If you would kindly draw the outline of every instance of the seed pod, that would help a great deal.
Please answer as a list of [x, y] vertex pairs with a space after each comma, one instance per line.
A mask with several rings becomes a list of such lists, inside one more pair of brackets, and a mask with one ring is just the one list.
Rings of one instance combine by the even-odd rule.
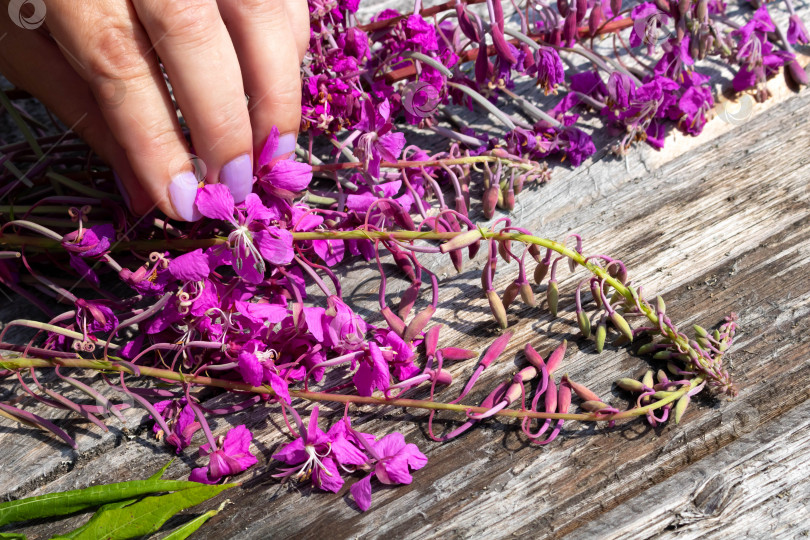
[[601, 319], [597, 327], [595, 336], [596, 346], [597, 353], [601, 353], [603, 350], [607, 333], [606, 326], [604, 319]]
[[610, 315], [611, 320], [616, 327], [622, 334], [626, 339], [632, 342], [633, 338], [633, 332], [630, 326], [627, 322], [622, 315], [615, 311], [613, 311]]
[[508, 325], [505, 309], [496, 291], [490, 290], [486, 292], [491, 311], [496, 321], [502, 329], [506, 329]]
[[577, 315], [577, 319], [578, 323], [582, 336], [587, 340], [590, 336], [591, 332], [591, 328], [590, 321], [587, 315], [584, 311], [580, 311]]
[[644, 384], [640, 381], [630, 378], [622, 378], [615, 383], [622, 389], [634, 392], [642, 392], [644, 389]]
[[534, 279], [536, 284], [540, 285], [543, 281], [548, 272], [550, 265], [547, 263], [541, 260], [537, 265], [534, 272]]
[[405, 324], [403, 320], [395, 314], [392, 311], [388, 306], [384, 306], [386, 307], [381, 308], [381, 313], [386, 322], [391, 330], [399, 336], [402, 337], [404, 333], [405, 329]]
[[536, 307], [536, 301], [534, 293], [531, 286], [528, 282], [525, 282], [520, 285], [520, 295], [523, 302], [527, 305], [531, 307]]
[[549, 310], [553, 317], [557, 317], [558, 311], [558, 300], [559, 294], [558, 287], [556, 281], [551, 280], [549, 283], [547, 291], [547, 298], [548, 306]]
[[690, 397], [688, 395], [684, 395], [678, 399], [675, 406], [675, 410], [674, 419], [677, 425], [680, 421], [690, 401]]
[[406, 328], [403, 337], [402, 335], [404, 341], [409, 342], [413, 341], [425, 327], [437, 309], [432, 304], [429, 305], [415, 316], [411, 321]]
[[482, 198], [482, 208], [484, 216], [487, 220], [493, 217], [498, 199], [499, 190], [497, 184], [493, 183], [485, 192]]
[[511, 282], [506, 288], [503, 294], [502, 302], [504, 309], [508, 309], [511, 304], [517, 296], [519, 292], [520, 286], [515, 282]]

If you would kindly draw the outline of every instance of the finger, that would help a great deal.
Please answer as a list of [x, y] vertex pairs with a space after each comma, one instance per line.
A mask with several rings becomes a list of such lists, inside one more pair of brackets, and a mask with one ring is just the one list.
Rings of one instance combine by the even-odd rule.
[[185, 140], [156, 56], [132, 6], [126, 2], [97, 2], [90, 11], [83, 4], [67, 0], [48, 3], [48, 26], [63, 55], [90, 87], [116, 140], [124, 148], [142, 189], [130, 192], [133, 205], [137, 207], [154, 203], [171, 218], [192, 221], [200, 217], [194, 206], [198, 183], [193, 173]]
[[252, 188], [252, 136], [242, 77], [233, 44], [214, 0], [132, 0], [140, 19], [155, 46], [168, 74], [177, 101], [191, 132], [194, 148], [208, 168], [207, 181], [218, 179], [228, 186], [237, 202], [243, 201]]
[[[0, 33], [7, 40], [0, 49], [0, 70], [7, 79], [35, 96], [73, 131], [89, 144], [98, 155], [112, 166], [119, 179], [121, 193], [131, 210], [136, 213], [146, 213], [149, 209], [144, 200], [133, 201], [129, 194], [143, 191], [123, 149], [114, 138], [87, 84], [66, 61], [56, 46], [41, 33], [7, 24], [4, 18], [0, 17]], [[31, 69], [31, 66], [42, 66], [44, 69]]]
[[284, 0], [285, 9], [291, 30], [294, 37], [298, 54], [299, 63], [303, 62], [306, 53], [308, 49], [310, 37], [310, 15], [307, 0]]
[[295, 39], [287, 17], [285, 5], [279, 1], [249, 0], [220, 0], [219, 7], [230, 33], [239, 58], [246, 90], [250, 98], [248, 105], [253, 133], [254, 154], [259, 155], [274, 125], [281, 134], [276, 151], [276, 155], [293, 152], [300, 123], [301, 101], [301, 88], [299, 58]]

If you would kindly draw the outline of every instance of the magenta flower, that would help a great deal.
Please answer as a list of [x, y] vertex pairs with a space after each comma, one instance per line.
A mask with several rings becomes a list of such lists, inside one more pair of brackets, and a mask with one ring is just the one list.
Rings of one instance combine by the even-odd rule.
[[275, 153], [278, 146], [279, 130], [274, 126], [257, 161], [258, 169], [257, 177], [259, 185], [268, 194], [290, 202], [300, 192], [307, 188], [312, 178], [312, 169], [310, 165], [294, 161], [284, 156], [272, 157]]
[[190, 444], [193, 435], [201, 426], [197, 421], [193, 410], [188, 404], [185, 398], [174, 400], [166, 400], [155, 403], [153, 407], [164, 419], [167, 426], [171, 429], [171, 433], [164, 433], [160, 425], [156, 422], [153, 427], [153, 431], [158, 439], [164, 438], [165, 442], [175, 447], [178, 454]]
[[277, 397], [289, 405], [291, 403], [287, 381], [280, 377], [274, 362], [277, 354], [273, 349], [267, 350], [263, 343], [255, 339], [249, 341], [244, 345], [238, 356], [238, 367], [244, 381], [254, 386], [258, 386], [266, 382], [270, 384]]
[[324, 345], [335, 349], [341, 353], [345, 353], [362, 349], [368, 328], [365, 321], [351, 310], [339, 297], [333, 295], [327, 298], [328, 309], [324, 312]]
[[387, 390], [390, 385], [390, 373], [388, 365], [379, 348], [375, 342], [369, 340], [367, 353], [360, 360], [359, 367], [352, 379], [357, 391], [360, 396], [371, 396], [375, 389], [382, 390]]
[[219, 449], [212, 452], [209, 444], [202, 445], [199, 452], [203, 456], [209, 456], [209, 463], [207, 467], [194, 468], [189, 477], [189, 481], [211, 484], [216, 483], [225, 476], [230, 476], [240, 473], [256, 463], [257, 459], [249, 450], [252, 434], [243, 424], [230, 429], [225, 436], [220, 438], [218, 442]]
[[280, 449], [272, 458], [293, 466], [273, 476], [279, 478], [293, 478], [299, 481], [311, 479], [313, 485], [320, 489], [335, 492], [339, 491], [344, 482], [339, 473], [338, 464], [359, 466], [367, 463], [367, 457], [347, 438], [345, 429], [339, 421], [327, 434], [317, 427], [319, 410], [316, 405], [312, 410], [307, 428], [301, 430], [300, 436]]
[[110, 249], [111, 243], [115, 236], [115, 230], [111, 224], [103, 224], [81, 229], [65, 235], [62, 241], [62, 245], [70, 255], [69, 265], [82, 277], [98, 287], [100, 281], [95, 273], [84, 259], [86, 258], [95, 259], [102, 256]]
[[564, 81], [565, 74], [562, 62], [556, 50], [550, 47], [542, 47], [536, 51], [536, 61], [527, 71], [527, 75], [536, 75], [538, 84], [544, 91], [546, 95], [552, 92], [556, 86]]
[[384, 437], [380, 440], [369, 444], [368, 449], [375, 461], [373, 472], [350, 487], [350, 491], [360, 509], [365, 512], [371, 506], [371, 477], [375, 475], [381, 483], [389, 485], [396, 484], [409, 484], [413, 481], [409, 470], [419, 470], [427, 464], [427, 457], [413, 444], [405, 443], [404, 437], [401, 433], [395, 432]]
[[365, 132], [355, 140], [355, 153], [359, 159], [365, 162], [368, 173], [375, 178], [380, 178], [380, 164], [383, 159], [390, 162], [398, 159], [405, 145], [405, 138], [402, 133], [392, 132], [393, 125], [390, 121], [390, 103], [386, 98], [376, 110], [370, 100], [363, 102], [362, 116], [355, 128]]
[[173, 277], [184, 282], [197, 282], [205, 280], [210, 274], [210, 263], [208, 258], [203, 252], [201, 248], [197, 250], [181, 255], [173, 259], [169, 264], [169, 271]]
[[808, 37], [808, 32], [803, 22], [799, 16], [794, 13], [789, 17], [789, 23], [786, 35], [788, 42], [793, 45], [800, 44], [808, 44], [810, 41], [810, 37]]
[[275, 227], [269, 227], [262, 221], [273, 217], [272, 212], [262, 204], [257, 195], [250, 193], [243, 204], [245, 208], [237, 208], [228, 188], [222, 184], [208, 184], [198, 191], [196, 202], [197, 207], [204, 216], [228, 222], [235, 228], [228, 238], [229, 252], [216, 247], [209, 249], [209, 255], [215, 266], [232, 262], [237, 274], [250, 283], [258, 283], [263, 280], [266, 267], [264, 261], [277, 265], [287, 265], [293, 258], [292, 236], [289, 231]]

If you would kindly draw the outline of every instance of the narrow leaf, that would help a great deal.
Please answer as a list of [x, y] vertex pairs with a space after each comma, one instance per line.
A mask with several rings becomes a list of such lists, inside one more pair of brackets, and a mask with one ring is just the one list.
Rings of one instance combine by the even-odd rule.
[[209, 511], [173, 531], [163, 538], [163, 540], [184, 540], [194, 532], [200, 528], [204, 523], [212, 517], [218, 514], [230, 501], [226, 500], [217, 509]]
[[173, 462], [174, 458], [173, 457], [170, 461], [159, 470], [147, 479], [150, 480], [159, 480], [161, 479], [163, 475]]

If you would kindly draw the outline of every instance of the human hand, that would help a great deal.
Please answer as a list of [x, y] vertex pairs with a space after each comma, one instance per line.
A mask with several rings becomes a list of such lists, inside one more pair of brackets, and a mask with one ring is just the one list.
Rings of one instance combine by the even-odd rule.
[[205, 165], [205, 181], [225, 183], [240, 203], [252, 189], [254, 155], [258, 155], [274, 124], [282, 134], [277, 154], [293, 152], [300, 119], [301, 93], [299, 67], [309, 41], [309, 15], [306, 0], [92, 0], [0, 0], [0, 8], [9, 8], [0, 14], [0, 72], [16, 85], [30, 92], [87, 142], [115, 171], [121, 192], [134, 212], [142, 215], [157, 206], [171, 218], [193, 221], [200, 217], [193, 205], [198, 182], [193, 170], [193, 163], [157, 56], [164, 67], [175, 98], [191, 134], [195, 154]]

